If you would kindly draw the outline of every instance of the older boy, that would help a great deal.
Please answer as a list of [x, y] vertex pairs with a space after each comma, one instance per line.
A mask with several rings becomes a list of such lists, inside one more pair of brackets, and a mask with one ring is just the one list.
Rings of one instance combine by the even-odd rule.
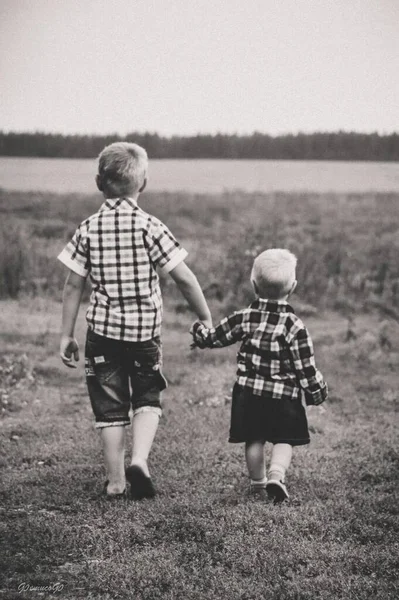
[[[310, 443], [306, 414], [301, 398], [301, 389], [305, 392], [306, 404], [319, 404], [327, 398], [327, 386], [315, 365], [312, 341], [306, 328], [287, 301], [296, 286], [296, 257], [286, 249], [269, 249], [258, 256], [254, 262], [251, 278], [257, 299], [248, 307], [224, 318], [216, 328], [209, 328], [201, 322], [195, 322], [191, 330], [195, 346], [214, 348], [226, 346], [240, 340], [241, 346], [237, 355], [237, 378], [233, 393], [230, 434], [229, 442], [245, 442], [246, 461], [251, 481], [251, 491], [266, 489], [269, 496], [275, 503], [285, 500], [289, 496], [284, 481], [292, 456], [292, 447]], [[266, 440], [273, 444], [271, 462], [267, 479], [265, 470], [264, 447]]]
[[[147, 462], [161, 413], [160, 393], [167, 385], [161, 371], [161, 341], [162, 301], [157, 268], [171, 275], [198, 318], [208, 326], [212, 326], [210, 313], [197, 279], [184, 262], [187, 254], [163, 223], [138, 207], [137, 198], [146, 186], [148, 162], [146, 151], [136, 144], [121, 142], [109, 145], [100, 153], [96, 183], [106, 200], [97, 212], [81, 223], [72, 239], [58, 257], [70, 270], [64, 287], [63, 302], [62, 335], [60, 345], [60, 356], [66, 366], [74, 368], [79, 357], [78, 345], [74, 335], [75, 324], [86, 278], [90, 277], [92, 288], [90, 303], [86, 316], [88, 327], [85, 352], [86, 381], [97, 428], [101, 433], [107, 476], [105, 491], [110, 498], [125, 495], [125, 475], [130, 484], [130, 496], [135, 499], [155, 496], [155, 491], [150, 475]], [[124, 471], [125, 426], [130, 425], [129, 408], [133, 409], [133, 443], [131, 465]]]

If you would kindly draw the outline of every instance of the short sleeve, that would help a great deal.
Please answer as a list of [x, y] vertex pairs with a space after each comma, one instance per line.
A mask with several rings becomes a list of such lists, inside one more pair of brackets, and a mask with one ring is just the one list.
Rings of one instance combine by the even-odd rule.
[[87, 230], [83, 223], [81, 224], [75, 233], [71, 241], [66, 245], [57, 258], [72, 271], [83, 277], [87, 277], [89, 270], [89, 260], [87, 238]]
[[151, 223], [151, 226], [148, 231], [147, 240], [148, 250], [150, 258], [153, 264], [161, 269], [164, 273], [168, 273], [174, 269], [179, 264], [185, 260], [188, 254], [186, 250], [182, 248], [168, 228], [160, 221], [156, 220]]

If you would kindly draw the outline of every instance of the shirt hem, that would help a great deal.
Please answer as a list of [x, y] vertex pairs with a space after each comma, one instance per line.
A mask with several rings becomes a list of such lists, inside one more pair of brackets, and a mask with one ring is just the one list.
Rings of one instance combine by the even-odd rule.
[[[310, 438], [286, 438], [284, 437], [274, 438], [267, 436], [265, 439], [265, 441], [273, 444], [282, 443], [288, 444], [292, 446], [298, 446], [310, 444]], [[250, 439], [245, 439], [238, 437], [230, 436], [228, 440], [229, 443], [235, 444], [254, 441]]]
[[94, 326], [90, 321], [87, 321], [87, 327], [94, 333], [105, 338], [119, 341], [124, 342], [143, 342], [157, 338], [161, 338], [162, 329], [161, 325], [155, 329], [154, 334], [135, 336], [117, 335], [113, 335], [108, 332], [104, 334], [104, 330]]
[[286, 386], [286, 389], [280, 393], [275, 390], [271, 390], [266, 388], [261, 389], [255, 388], [251, 380], [247, 380], [246, 383], [242, 383], [238, 378], [236, 382], [238, 387], [247, 391], [258, 397], [269, 398], [275, 400], [279, 400], [282, 398], [289, 398], [295, 400], [299, 400], [301, 397], [301, 391], [297, 388], [293, 388]]

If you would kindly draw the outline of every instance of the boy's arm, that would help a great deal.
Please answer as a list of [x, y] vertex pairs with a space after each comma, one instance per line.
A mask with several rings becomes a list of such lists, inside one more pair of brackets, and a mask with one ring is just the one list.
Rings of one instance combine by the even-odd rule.
[[62, 324], [62, 331], [60, 345], [60, 355], [61, 359], [65, 365], [75, 369], [77, 365], [73, 361], [73, 357], [75, 361], [79, 361], [79, 351], [78, 344], [74, 336], [75, 325], [79, 309], [80, 303], [86, 280], [86, 278], [79, 275], [73, 271], [70, 271], [67, 277], [64, 288], [63, 295]]
[[193, 312], [197, 315], [198, 319], [206, 325], [206, 327], [212, 327], [212, 319], [210, 311], [201, 288], [196, 277], [183, 260], [173, 269], [169, 273], [188, 303]]
[[187, 256], [187, 251], [181, 247], [168, 228], [160, 221], [156, 218], [152, 217], [149, 223], [149, 227], [144, 233], [144, 240], [150, 259], [155, 267], [159, 268], [165, 273], [169, 273], [186, 299], [190, 307], [197, 315], [200, 320], [206, 322], [208, 326], [212, 326], [211, 315], [207, 304], [200, 286], [194, 274], [184, 261]]
[[218, 348], [228, 346], [242, 339], [243, 335], [243, 330], [242, 326], [243, 316], [242, 312], [236, 312], [229, 316], [222, 319], [218, 326], [214, 328], [207, 328], [202, 322], [195, 322], [192, 326], [190, 332], [193, 337], [193, 347], [206, 348]]
[[313, 344], [310, 336], [306, 328], [302, 328], [298, 332], [290, 346], [294, 367], [300, 386], [304, 390], [306, 403], [308, 405], [319, 405], [327, 399], [328, 392], [328, 388], [323, 376], [316, 366], [314, 355]]

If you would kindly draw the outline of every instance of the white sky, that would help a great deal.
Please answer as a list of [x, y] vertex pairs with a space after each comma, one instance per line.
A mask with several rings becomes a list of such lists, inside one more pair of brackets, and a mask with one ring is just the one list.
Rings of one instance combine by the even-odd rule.
[[0, 72], [2, 83], [0, 107], [0, 130], [39, 130], [67, 133], [126, 133], [130, 131], [156, 131], [164, 135], [226, 132], [249, 133], [255, 130], [273, 134], [289, 132], [339, 129], [387, 133], [399, 130], [399, 0], [0, 0]]

